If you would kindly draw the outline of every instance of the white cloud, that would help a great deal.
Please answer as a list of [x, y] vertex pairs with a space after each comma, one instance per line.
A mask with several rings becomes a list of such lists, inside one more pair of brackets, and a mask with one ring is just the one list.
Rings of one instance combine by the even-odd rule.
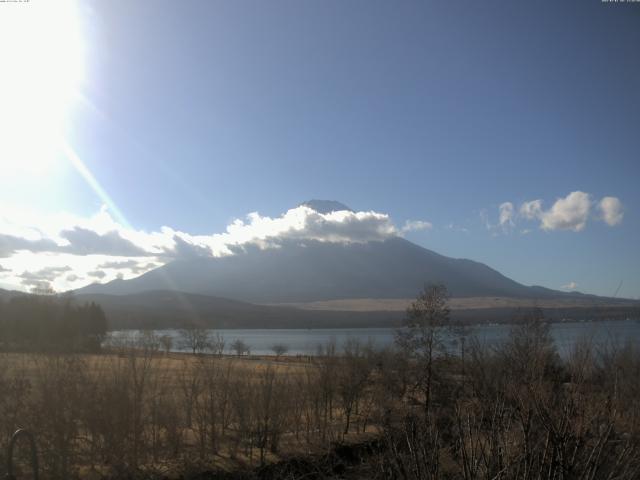
[[577, 232], [583, 230], [586, 225], [590, 212], [592, 203], [589, 194], [579, 191], [575, 191], [562, 198], [558, 198], [549, 211], [545, 211], [540, 214], [541, 228], [545, 230], [571, 230]]
[[[485, 227], [493, 236], [497, 236], [501, 233], [509, 233], [515, 225], [515, 208], [512, 202], [504, 202], [498, 206], [498, 223], [493, 224], [486, 209], [480, 210], [479, 214], [481, 222], [483, 223]], [[446, 228], [452, 229], [452, 225]]]
[[91, 254], [100, 254], [126, 256], [143, 256], [148, 253], [142, 248], [135, 245], [132, 241], [122, 237], [117, 230], [108, 231], [101, 234], [87, 228], [76, 226], [73, 229], [60, 231], [60, 236], [69, 243], [58, 248], [62, 251], [66, 251], [70, 253], [82, 255]]
[[490, 231], [492, 228], [492, 226], [489, 220], [489, 217], [486, 209], [481, 209], [479, 213], [480, 219], [486, 229]]
[[407, 232], [425, 230], [429, 230], [433, 227], [432, 223], [426, 221], [418, 220], [407, 220], [401, 230], [403, 232]]
[[505, 230], [507, 230], [514, 226], [514, 214], [515, 210], [514, 205], [510, 202], [503, 202], [499, 207], [499, 225]]
[[16, 276], [21, 279], [20, 282], [21, 285], [34, 291], [41, 290], [48, 290], [52, 288], [52, 282], [56, 280], [57, 278], [72, 270], [67, 264], [62, 266], [53, 266], [47, 267], [34, 271], [25, 271], [21, 274]]
[[347, 210], [320, 213], [307, 206], [298, 206], [277, 217], [262, 216], [256, 212], [250, 213], [246, 218], [233, 221], [224, 232], [207, 235], [193, 235], [164, 226], [153, 232], [132, 229], [115, 221], [106, 208], [87, 218], [64, 214], [46, 216], [0, 206], [0, 253], [6, 273], [2, 280], [18, 285], [44, 287], [43, 281], [59, 291], [78, 288], [97, 278], [104, 282], [119, 278], [131, 278], [178, 258], [201, 256], [219, 257], [233, 254], [244, 247], [252, 245], [261, 248], [277, 248], [287, 242], [310, 241], [341, 243], [362, 243], [370, 241], [380, 241], [412, 231], [431, 228], [431, 223], [424, 221], [408, 221], [403, 228], [397, 228], [387, 214], [370, 211], [355, 212]]
[[610, 226], [614, 226], [621, 223], [624, 215], [623, 208], [621, 201], [616, 197], [607, 196], [601, 199], [598, 205], [599, 210], [602, 214], [602, 220]]
[[561, 286], [562, 289], [568, 290], [572, 291], [576, 289], [578, 285], [576, 282], [572, 281], [570, 281], [570, 282], [566, 284]]
[[[488, 230], [496, 236], [496, 231], [501, 227], [504, 233], [510, 231], [518, 222], [538, 220], [540, 228], [547, 231], [566, 230], [577, 232], [583, 231], [589, 220], [594, 219], [602, 220], [610, 226], [618, 225], [622, 220], [624, 214], [622, 204], [617, 197], [604, 197], [597, 203], [597, 207], [601, 214], [599, 217], [592, 214], [595, 203], [589, 193], [579, 191], [575, 191], [562, 198], [558, 198], [549, 209], [545, 210], [541, 199], [522, 202], [516, 214], [514, 205], [510, 202], [504, 202], [499, 207], [499, 217], [497, 225], [492, 225], [485, 210], [481, 210], [481, 218]], [[529, 233], [530, 229], [524, 228], [519, 231], [524, 234]]]
[[66, 265], [62, 266], [46, 267], [34, 272], [30, 272], [26, 271], [19, 277], [26, 279], [35, 279], [46, 280], [51, 281], [65, 273], [71, 271], [70, 267]]
[[22, 280], [21, 284], [25, 287], [29, 288], [33, 293], [38, 293], [44, 291], [52, 291], [52, 285], [50, 281], [45, 280], [41, 280], [34, 278], [28, 278]]
[[521, 206], [519, 212], [520, 216], [528, 220], [538, 219], [542, 213], [542, 200], [534, 200], [532, 201], [524, 202]]
[[102, 264], [98, 265], [98, 269], [111, 269], [118, 270], [127, 269], [131, 271], [132, 273], [137, 274], [143, 273], [152, 269], [158, 266], [158, 265], [152, 262], [145, 263], [141, 263], [136, 260], [130, 259], [129, 260], [119, 261], [109, 261]]
[[469, 230], [465, 227], [460, 226], [453, 223], [448, 223], [444, 228], [448, 230], [460, 232], [465, 233], [469, 233]]
[[93, 277], [98, 279], [102, 279], [106, 277], [106, 273], [104, 271], [100, 270], [94, 270], [96, 271], [91, 271], [87, 273], [90, 277]]
[[[314, 240], [323, 242], [344, 243], [362, 243], [370, 241], [381, 241], [401, 233], [394, 225], [388, 215], [371, 211], [366, 212], [336, 211], [325, 214], [319, 213], [305, 205], [289, 210], [282, 216], [275, 218], [261, 216], [256, 212], [250, 213], [247, 217], [247, 222], [236, 220], [228, 226], [226, 233], [211, 236], [208, 242], [211, 247], [223, 245], [241, 245], [247, 243], [252, 243], [264, 247], [273, 246], [284, 240]], [[203, 237], [190, 237], [194, 240], [203, 240]]]

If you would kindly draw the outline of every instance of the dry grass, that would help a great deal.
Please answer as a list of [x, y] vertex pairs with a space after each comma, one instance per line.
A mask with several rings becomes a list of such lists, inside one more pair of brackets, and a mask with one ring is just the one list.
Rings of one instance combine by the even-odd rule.
[[[599, 307], [626, 306], [638, 306], [636, 301], [621, 299], [608, 299], [602, 300], [592, 297], [541, 300], [535, 299], [500, 297], [454, 297], [449, 300], [449, 307], [454, 310], [501, 308], [522, 309], [535, 307], [542, 308], [569, 308], [584, 307], [588, 308]], [[400, 312], [405, 311], [415, 299], [389, 299], [356, 298], [347, 299], [320, 301], [301, 303], [277, 304], [283, 306], [289, 306], [309, 310], [348, 311], [364, 312], [369, 311], [381, 311]]]
[[[232, 356], [193, 355], [130, 348], [103, 354], [38, 354], [0, 353], [0, 428], [6, 437], [0, 440], [0, 451], [13, 430], [23, 426], [35, 432], [41, 452], [44, 478], [119, 476], [126, 472], [143, 471], [178, 477], [190, 471], [218, 469], [237, 470], [280, 460], [289, 456], [322, 452], [338, 439], [352, 441], [375, 431], [364, 392], [360, 392], [361, 414], [351, 417], [352, 427], [345, 435], [344, 413], [338, 395], [338, 361], [335, 356], [323, 363], [308, 357]], [[1, 416], [9, 410], [14, 414]]]
[[[366, 478], [376, 479], [593, 478], [636, 479], [640, 473], [640, 351], [633, 345], [597, 349], [586, 340], [564, 361], [557, 356], [546, 325], [533, 321], [515, 328], [508, 342], [498, 349], [487, 349], [470, 340], [465, 358], [434, 357], [425, 382], [425, 358], [402, 350], [372, 351], [355, 341], [345, 345], [339, 356], [330, 344], [317, 357], [244, 357], [164, 353], [141, 346], [98, 355], [74, 354], [0, 354], [0, 452], [4, 451], [9, 434], [20, 425], [36, 432], [44, 478], [122, 478], [158, 476], [176, 478], [218, 469], [235, 472], [305, 454], [320, 458], [337, 442], [357, 442], [376, 436], [379, 450], [373, 453]], [[561, 476], [561, 472], [576, 472], [575, 476]]]

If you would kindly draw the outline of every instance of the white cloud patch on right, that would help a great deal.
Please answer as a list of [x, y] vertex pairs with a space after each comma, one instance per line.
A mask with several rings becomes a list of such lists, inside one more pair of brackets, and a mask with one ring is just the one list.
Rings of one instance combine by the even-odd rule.
[[539, 221], [539, 228], [546, 231], [554, 231], [561, 230], [577, 232], [584, 230], [590, 220], [600, 220], [610, 226], [616, 226], [622, 222], [624, 215], [624, 209], [619, 197], [607, 196], [597, 201], [588, 193], [581, 191], [574, 191], [563, 197], [558, 198], [548, 209], [544, 209], [543, 200], [539, 199], [523, 202], [516, 212], [514, 205], [510, 202], [505, 202], [500, 205], [498, 210], [499, 224], [505, 231], [514, 226], [517, 220]]
[[579, 191], [569, 193], [566, 197], [557, 199], [549, 210], [540, 212], [539, 218], [541, 222], [540, 227], [544, 230], [569, 230], [577, 232], [582, 231], [586, 226], [591, 210], [592, 202], [589, 194]]
[[624, 215], [622, 203], [618, 198], [608, 196], [601, 199], [598, 205], [598, 208], [602, 215], [602, 220], [610, 226], [614, 226], [621, 223]]

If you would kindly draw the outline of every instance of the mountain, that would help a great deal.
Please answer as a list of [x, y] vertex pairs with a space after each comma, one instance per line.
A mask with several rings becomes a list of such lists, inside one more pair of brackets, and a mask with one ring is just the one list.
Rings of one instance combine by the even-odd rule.
[[[538, 299], [583, 295], [521, 285], [486, 265], [471, 260], [450, 258], [419, 246], [399, 237], [394, 237], [381, 241], [371, 241], [364, 243], [341, 243], [312, 240], [281, 240], [277, 248], [261, 249], [256, 246], [237, 247], [235, 254], [218, 258], [206, 257], [194, 257], [176, 260], [136, 278], [127, 280], [118, 279], [106, 284], [94, 284], [78, 290], [79, 294], [100, 294], [123, 295], [162, 290], [213, 296], [260, 304], [295, 303], [358, 298], [381, 299], [414, 298], [425, 283], [437, 282], [445, 284], [453, 297], [510, 297]], [[301, 204], [322, 213], [352, 209], [341, 203], [328, 200], [311, 200]]]
[[24, 295], [26, 294], [23, 292], [18, 291], [14, 290], [8, 290], [0, 288], [0, 300], [6, 301], [14, 297]]
[[353, 211], [352, 209], [342, 203], [336, 201], [330, 200], [321, 200], [314, 199], [301, 203], [300, 206], [305, 206], [310, 208], [321, 214], [327, 214], [336, 211]]
[[485, 265], [471, 260], [449, 258], [418, 246], [404, 239], [395, 237], [385, 241], [347, 244], [308, 241], [303, 244], [291, 243], [279, 248], [262, 250], [254, 246], [234, 255], [218, 258], [195, 258], [178, 260], [130, 280], [116, 280], [103, 285], [96, 284], [80, 289], [77, 293], [103, 293], [120, 295], [155, 290], [174, 290], [221, 297], [256, 303], [282, 303], [354, 298], [413, 298], [426, 282], [443, 282], [454, 296], [469, 297], [499, 296], [504, 297], [541, 297], [564, 294], [539, 288], [523, 286]]
[[[149, 291], [127, 295], [85, 294], [75, 295], [78, 303], [97, 302], [105, 311], [110, 329], [181, 328], [188, 326], [198, 326], [208, 328], [332, 328], [387, 327], [400, 325], [405, 314], [403, 309], [368, 311], [336, 310], [312, 310], [281, 306], [258, 305], [216, 297], [170, 291]], [[638, 304], [625, 301], [594, 307], [570, 301], [556, 303], [547, 301], [542, 307], [545, 317], [551, 321], [559, 321], [569, 318], [588, 320], [638, 317]], [[452, 304], [451, 318], [455, 321], [473, 324], [490, 322], [506, 323], [511, 322], [529, 310], [516, 305], [488, 306], [456, 304], [455, 300]]]
[[110, 329], [174, 328], [188, 326], [197, 326], [211, 328], [310, 328], [369, 327], [398, 325], [404, 312], [388, 312], [310, 311], [289, 307], [257, 305], [216, 297], [171, 291], [147, 291], [141, 293], [125, 295], [85, 294], [74, 295], [78, 303], [95, 302], [103, 308], [108, 319]]
[[[75, 294], [71, 297], [78, 305], [93, 301], [102, 307], [107, 317], [109, 330], [182, 328], [192, 326], [229, 329], [244, 328], [332, 328], [393, 327], [401, 324], [406, 306], [404, 301], [388, 301], [387, 305], [361, 305], [362, 310], [352, 310], [347, 304], [338, 303], [316, 309], [317, 305], [299, 307], [288, 306], [258, 305], [223, 298], [165, 290], [123, 295], [93, 294]], [[640, 305], [636, 302], [622, 301], [610, 302], [596, 306], [588, 306], [572, 299], [561, 301], [539, 302], [546, 318], [553, 322], [569, 318], [587, 320], [637, 318]], [[455, 299], [451, 302], [452, 320], [470, 324], [487, 323], [509, 323], [530, 309], [520, 306], [522, 302], [505, 299], [484, 303], [474, 299]], [[15, 296], [31, 296], [26, 293], [0, 290], [0, 320], [2, 316], [3, 304]]]

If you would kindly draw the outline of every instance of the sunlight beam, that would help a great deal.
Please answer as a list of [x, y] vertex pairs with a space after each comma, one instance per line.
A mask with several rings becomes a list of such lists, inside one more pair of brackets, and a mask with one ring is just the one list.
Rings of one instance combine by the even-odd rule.
[[131, 226], [116, 204], [73, 149], [67, 142], [63, 142], [61, 148], [66, 157], [77, 171], [107, 207], [114, 215], [119, 223], [127, 228], [131, 228]]

